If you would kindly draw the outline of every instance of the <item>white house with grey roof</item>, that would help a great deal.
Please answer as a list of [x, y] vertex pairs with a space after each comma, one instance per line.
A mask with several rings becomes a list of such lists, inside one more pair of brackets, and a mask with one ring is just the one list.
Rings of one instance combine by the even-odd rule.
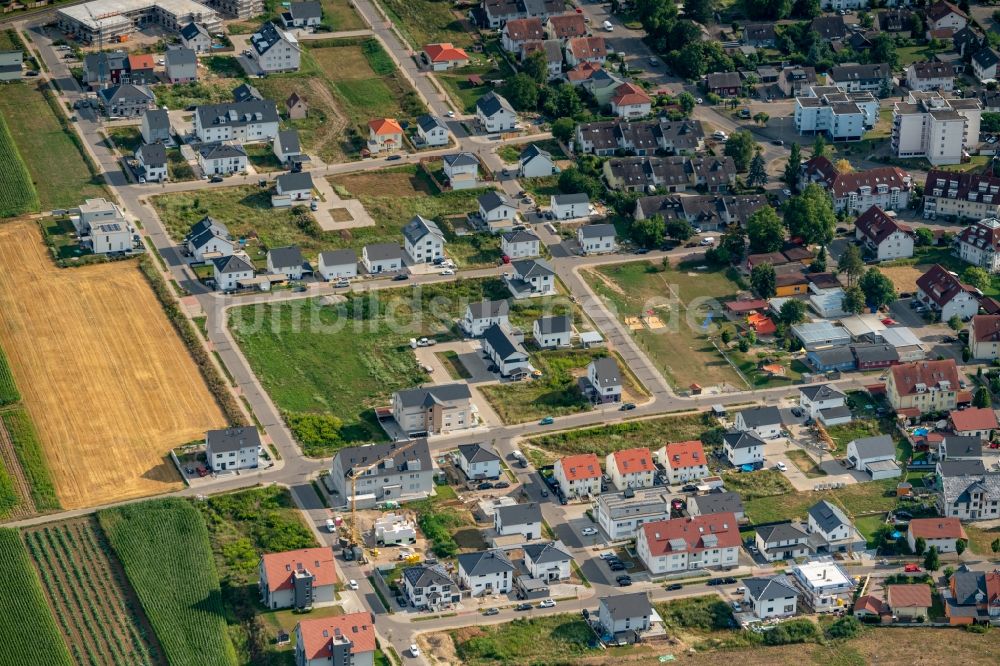
[[[589, 216], [590, 212], [590, 204], [588, 195], [584, 193], [573, 193], [569, 194], [556, 194], [551, 196], [550, 201], [550, 210], [554, 219], [559, 220], [567, 220], [581, 218]], [[612, 234], [612, 243], [615, 237]]]
[[532, 369], [527, 351], [523, 348], [523, 338], [508, 325], [499, 324], [491, 326], [485, 330], [482, 340], [482, 347], [485, 354], [494, 365], [496, 365], [501, 376], [507, 377], [529, 373]]
[[167, 77], [171, 83], [189, 83], [197, 80], [197, 59], [195, 51], [189, 48], [183, 47], [172, 47], [167, 49], [164, 58]]
[[302, 156], [300, 141], [297, 130], [293, 129], [279, 131], [273, 142], [272, 149], [275, 156], [282, 164], [286, 164]]
[[848, 442], [846, 458], [850, 466], [859, 471], [867, 472], [871, 475], [873, 480], [878, 480], [896, 477], [901, 475], [901, 471], [896, 461], [896, 454], [895, 443], [890, 435], [879, 435], [877, 436], [856, 439]]
[[449, 130], [443, 120], [438, 117], [433, 115], [426, 114], [419, 116], [416, 123], [417, 129], [417, 136], [420, 140], [415, 143], [427, 147], [437, 147], [449, 145], [450, 139]]
[[507, 100], [498, 94], [491, 91], [476, 101], [476, 118], [485, 131], [489, 133], [512, 131], [517, 128], [518, 118], [516, 112]]
[[782, 423], [780, 412], [776, 406], [756, 406], [739, 411], [735, 416], [734, 425], [737, 430], [745, 432], [750, 431], [762, 439], [772, 439], [781, 435]]
[[738, 467], [745, 465], [762, 466], [764, 462], [764, 449], [766, 444], [754, 431], [746, 431], [732, 430], [723, 435], [723, 448], [726, 458], [733, 466]]
[[198, 53], [206, 52], [210, 51], [212, 44], [212, 38], [210, 33], [204, 25], [197, 23], [188, 23], [181, 28], [180, 33], [181, 43], [186, 47]]
[[619, 402], [622, 396], [622, 383], [621, 374], [617, 363], [612, 357], [601, 357], [593, 360], [588, 364], [587, 375], [595, 400], [602, 403]]
[[253, 469], [258, 467], [258, 453], [261, 446], [261, 440], [257, 427], [249, 427], [231, 428], [206, 431], [206, 458], [209, 468], [215, 472], [244, 469]]
[[[279, 131], [279, 116], [274, 101], [255, 98], [251, 96], [240, 101], [229, 103], [197, 106], [194, 115], [194, 133], [199, 140], [205, 143], [231, 141], [242, 143], [266, 142], [274, 139]], [[255, 90], [251, 85], [246, 88]]]
[[275, 194], [272, 198], [272, 205], [279, 206], [293, 205], [297, 202], [308, 202], [312, 200], [314, 186], [311, 174], [307, 172], [293, 171], [277, 176], [275, 183]]
[[522, 151], [519, 157], [518, 168], [518, 173], [519, 177], [546, 177], [559, 173], [559, 169], [555, 164], [551, 154], [534, 144], [531, 144]]
[[296, 246], [288, 246], [290, 247], [273, 248], [268, 251], [266, 259], [268, 271], [272, 274], [283, 274], [287, 279], [294, 280], [299, 280], [303, 277], [305, 261], [300, 249]]
[[162, 142], [166, 143], [171, 142], [170, 125], [169, 117], [167, 111], [160, 109], [147, 109], [143, 114], [140, 126], [140, 132], [144, 142], [148, 144], [158, 142]]
[[479, 159], [473, 154], [468, 152], [461, 152], [446, 155], [442, 157], [443, 172], [448, 179], [449, 184], [453, 190], [460, 190], [476, 188], [480, 185], [478, 178]]
[[800, 397], [799, 402], [800, 406], [809, 417], [819, 421], [828, 426], [845, 424], [852, 422], [852, 414], [846, 403], [846, 395], [831, 385], [825, 384], [804, 387], [800, 389]]
[[377, 243], [364, 246], [362, 252], [362, 263], [369, 274], [375, 274], [399, 271], [403, 268], [403, 252], [398, 244], [390, 243]]
[[470, 553], [464, 553], [457, 556], [457, 567], [459, 579], [463, 587], [471, 592], [472, 597], [506, 593], [511, 591], [513, 583], [513, 577], [516, 569], [502, 550], [490, 550]]
[[803, 527], [790, 522], [785, 522], [772, 525], [761, 526], [756, 529], [755, 545], [762, 557], [769, 562], [788, 560], [806, 556], [809, 551], [808, 543], [809, 535]]
[[277, 27], [274, 23], [267, 22], [256, 32], [250, 36], [248, 49], [243, 52], [250, 63], [256, 67], [258, 74], [295, 71], [299, 70], [301, 57], [301, 47], [296, 37], [290, 32]]
[[457, 457], [458, 466], [465, 474], [469, 480], [498, 479], [501, 474], [501, 465], [499, 456], [494, 452], [477, 443], [459, 445]]
[[476, 426], [476, 414], [468, 385], [463, 383], [453, 383], [401, 390], [393, 393], [392, 400], [393, 417], [402, 431], [411, 435], [420, 434], [437, 434], [470, 428]]
[[533, 324], [533, 336], [536, 343], [543, 349], [550, 349], [570, 346], [572, 337], [572, 319], [564, 314], [559, 316], [546, 316], [535, 320]]
[[720, 492], [713, 491], [708, 493], [690, 497], [687, 504], [689, 514], [694, 517], [722, 513], [732, 513], [739, 521], [745, 517], [745, 511], [742, 499], [738, 493], [727, 491]]
[[[358, 508], [368, 508], [386, 500], [402, 501], [426, 498], [433, 492], [435, 471], [433, 460], [426, 438], [414, 441], [392, 442], [348, 447], [338, 450], [331, 463], [331, 473], [326, 480], [336, 506], [349, 506], [352, 501], [352, 476], [357, 493]], [[380, 460], [373, 468], [369, 466]]]
[[444, 251], [445, 239], [444, 235], [436, 223], [418, 215], [413, 218], [403, 227], [404, 247], [412, 262], [416, 264], [433, 262], [437, 258], [444, 258]]
[[214, 282], [217, 290], [228, 291], [237, 289], [241, 282], [254, 278], [254, 266], [243, 256], [234, 255], [212, 258]]
[[498, 507], [494, 513], [494, 528], [499, 536], [521, 535], [525, 540], [540, 539], [542, 531], [542, 515], [540, 506], [537, 502]]
[[140, 179], [149, 182], [161, 182], [167, 180], [168, 176], [167, 157], [165, 146], [161, 143], [142, 144], [135, 152], [135, 158], [138, 164], [137, 173]]
[[865, 546], [865, 539], [856, 529], [852, 522], [840, 507], [826, 500], [822, 500], [808, 509], [806, 529], [810, 536], [809, 545], [814, 552], [821, 553], [845, 552], [854, 549], [863, 550]]
[[513, 201], [504, 193], [492, 189], [478, 197], [479, 216], [493, 233], [512, 229], [517, 216], [517, 208]]
[[198, 148], [197, 155], [198, 163], [204, 175], [225, 175], [246, 172], [248, 160], [245, 150], [240, 145], [218, 143], [203, 144]]
[[591, 224], [580, 226], [577, 230], [577, 239], [581, 251], [584, 255], [611, 253], [617, 250], [615, 227], [611, 224]]
[[540, 238], [532, 232], [525, 230], [517, 230], [504, 233], [501, 237], [501, 252], [510, 259], [529, 258], [537, 257], [540, 253]]
[[[1000, 517], [1000, 473], [979, 471], [974, 473], [951, 476], [942, 476], [940, 483], [940, 490], [937, 495], [937, 505], [941, 515], [970, 521], [985, 520], [994, 520]], [[971, 461], [951, 461], [942, 464], [952, 465], [966, 464]]]
[[155, 106], [155, 98], [146, 85], [121, 84], [98, 90], [97, 95], [103, 113], [110, 118], [139, 118], [148, 110]]
[[534, 578], [547, 581], [567, 580], [571, 575], [571, 565], [572, 557], [560, 541], [549, 541], [551, 542], [525, 544], [522, 549], [524, 554], [524, 561], [529, 574]]
[[746, 578], [741, 581], [744, 588], [744, 602], [758, 619], [763, 620], [778, 617], [790, 617], [796, 615], [797, 607], [798, 591], [792, 582], [783, 574], [769, 577], [759, 577]]
[[358, 260], [356, 252], [351, 249], [342, 249], [338, 250], [320, 252], [318, 262], [318, 273], [327, 281], [338, 279], [351, 279], [357, 277]]
[[512, 274], [507, 280], [508, 287], [515, 298], [519, 299], [524, 298], [551, 295], [555, 293], [554, 271], [546, 261], [541, 259], [524, 259], [511, 262]]
[[421, 564], [403, 569], [402, 578], [405, 595], [409, 604], [419, 610], [425, 610], [438, 611], [448, 608], [461, 601], [461, 594], [458, 585], [441, 565], [432, 565]]
[[505, 300], [483, 300], [478, 302], [468, 304], [463, 319], [459, 322], [460, 326], [467, 335], [474, 337], [478, 337], [484, 334], [487, 329], [494, 325], [509, 326], [509, 302]]
[[599, 599], [598, 621], [603, 632], [615, 636], [632, 633], [639, 634], [646, 631], [650, 628], [654, 612], [646, 592], [638, 592], [627, 594], [615, 594]]
[[185, 247], [196, 263], [204, 262], [215, 258], [231, 256], [236, 249], [226, 226], [210, 217], [207, 216], [191, 227], [184, 240]]
[[308, 0], [306, 1], [292, 2], [286, 5], [287, 9], [281, 13], [281, 20], [284, 27], [289, 29], [296, 28], [312, 27], [320, 25], [322, 21], [322, 10], [321, 3], [317, 1]]

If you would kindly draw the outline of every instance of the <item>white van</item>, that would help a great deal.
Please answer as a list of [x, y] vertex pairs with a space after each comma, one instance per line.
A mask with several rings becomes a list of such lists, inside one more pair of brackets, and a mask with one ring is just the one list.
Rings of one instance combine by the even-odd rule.
[[703, 239], [702, 239], [700, 244], [703, 246], [710, 246], [714, 244], [714, 237], [707, 237]]
[[613, 26], [611, 22], [607, 20], [606, 19], [603, 23], [603, 27], [605, 31], [612, 32], [613, 30]]

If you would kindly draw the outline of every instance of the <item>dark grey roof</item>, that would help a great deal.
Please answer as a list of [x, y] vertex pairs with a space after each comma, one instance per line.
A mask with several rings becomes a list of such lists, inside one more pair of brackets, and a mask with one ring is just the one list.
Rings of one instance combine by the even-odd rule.
[[222, 235], [215, 233], [213, 230], [207, 229], [196, 235], [186, 239], [195, 248], [201, 248], [205, 246], [213, 240], [220, 237], [228, 240], [227, 236]]
[[852, 440], [860, 458], [864, 459], [889, 456], [895, 458], [895, 445], [891, 436], [887, 435], [880, 435]]
[[572, 325], [572, 319], [568, 316], [563, 315], [561, 316], [548, 316], [539, 318], [536, 322], [541, 333], [565, 333], [571, 331]]
[[855, 359], [850, 348], [844, 346], [840, 347], [836, 347], [809, 352], [809, 355], [816, 359], [817, 363], [822, 366], [839, 366], [848, 363], [853, 364]]
[[542, 564], [566, 561], [572, 559], [572, 555], [564, 550], [560, 542], [549, 542], [545, 543], [533, 543], [524, 545], [522, 549], [526, 558], [537, 564]]
[[841, 509], [835, 505], [825, 500], [822, 500], [810, 508], [808, 512], [811, 517], [815, 520], [820, 529], [827, 533], [842, 525], [846, 525], [850, 526], [851, 522]]
[[775, 541], [807, 539], [808, 535], [804, 530], [797, 525], [789, 522], [759, 527], [755, 530], [765, 543]]
[[300, 249], [296, 246], [288, 246], [290, 247], [275, 248], [268, 250], [268, 257], [271, 263], [275, 268], [298, 267], [302, 266], [304, 260]]
[[838, 82], [861, 81], [871, 81], [879, 79], [885, 79], [891, 76], [891, 68], [885, 63], [875, 63], [871, 64], [860, 64], [836, 66], [831, 68], [829, 74], [832, 80]]
[[526, 278], [538, 275], [554, 275], [554, 272], [546, 260], [536, 259], [526, 259], [512, 262], [512, 266], [517, 275]]
[[611, 595], [600, 599], [600, 604], [608, 609], [610, 617], [614, 620], [623, 620], [628, 618], [649, 617], [652, 613], [652, 607], [645, 591], [636, 593]]
[[490, 117], [498, 113], [502, 110], [505, 110], [511, 114], [516, 115], [515, 111], [508, 101], [497, 93], [491, 91], [479, 99], [476, 104], [477, 111], [482, 112], [486, 117]]
[[813, 402], [819, 402], [837, 398], [846, 398], [846, 395], [834, 387], [828, 384], [801, 387], [800, 391], [807, 399]]
[[[334, 461], [340, 460], [340, 466], [347, 477], [355, 467], [366, 467], [378, 460], [386, 459], [369, 473], [375, 475], [391, 472], [417, 471], [433, 473], [433, 462], [426, 438], [413, 441], [392, 442], [348, 447], [339, 450], [335, 455]], [[409, 446], [404, 450], [399, 449]]]
[[419, 242], [425, 237], [429, 235], [437, 237], [444, 243], [444, 236], [437, 224], [433, 221], [417, 215], [406, 224], [403, 229], [403, 235], [411, 244]]
[[313, 186], [313, 182], [311, 174], [303, 171], [295, 172], [283, 173], [276, 178], [276, 182], [283, 191], [308, 190], [312, 190]]
[[230, 234], [226, 225], [207, 215], [192, 226], [185, 238], [192, 238], [199, 235], [205, 231], [212, 230], [217, 235], [229, 238]]
[[977, 436], [969, 436], [949, 435], [944, 438], [941, 445], [945, 451], [947, 458], [956, 457], [970, 457], [981, 458], [983, 453], [983, 443], [981, 438]]
[[505, 360], [517, 354], [526, 355], [521, 345], [512, 339], [507, 333], [501, 325], [493, 324], [483, 333], [484, 343], [488, 345], [501, 360]]
[[181, 28], [180, 33], [181, 37], [187, 40], [189, 40], [195, 37], [199, 34], [210, 37], [208, 30], [203, 25], [195, 23], [188, 23]]
[[[589, 203], [589, 196], [585, 193], [571, 193], [569, 194], [558, 194], [552, 195], [552, 205], [560, 205], [585, 204]], [[590, 226], [612, 226], [613, 229], [613, 225], [587, 225]]]
[[765, 442], [752, 432], [730, 431], [724, 434], [724, 441], [730, 448], [735, 449], [750, 448], [756, 446], [766, 446]]
[[447, 126], [441, 119], [433, 115], [425, 114], [418, 117], [417, 122], [418, 126], [425, 132], [429, 132], [436, 128], [441, 128], [447, 130]]
[[960, 570], [956, 571], [953, 575], [955, 603], [959, 605], [973, 605], [977, 603], [977, 595], [981, 593], [985, 596], [986, 590], [984, 572], [972, 571], [963, 566]]
[[205, 159], [226, 159], [243, 156], [247, 156], [245, 151], [240, 145], [217, 143], [211, 143], [209, 144], [202, 144], [199, 148], [200, 155]]
[[973, 54], [972, 60], [982, 68], [987, 69], [997, 64], [1000, 60], [1000, 54], [988, 47], [980, 50]]
[[170, 123], [168, 113], [166, 110], [160, 109], [148, 109], [143, 113], [147, 124], [152, 130], [165, 129], [169, 130]]
[[254, 100], [263, 101], [264, 98], [257, 88], [248, 83], [243, 83], [233, 89], [232, 94], [235, 102], [237, 103], [249, 100]]
[[[253, 97], [230, 103], [197, 106], [196, 111], [201, 127], [222, 126], [243, 126], [250, 123], [265, 122], [278, 122], [279, 118], [275, 102], [271, 100], [255, 99]], [[233, 91], [235, 95], [240, 88]]]
[[487, 213], [502, 206], [507, 206], [514, 207], [512, 200], [505, 194], [492, 189], [478, 197], [478, 203]]
[[467, 384], [463, 383], [436, 385], [400, 390], [396, 394], [403, 407], [423, 406], [428, 407], [435, 404], [471, 398], [471, 393]]
[[762, 426], [775, 425], [781, 425], [782, 421], [779, 409], [774, 406], [757, 406], [742, 410], [738, 413], [742, 415], [745, 425], [749, 428], [754, 428]]
[[402, 573], [411, 586], [415, 588], [420, 588], [433, 586], [454, 585], [454, 582], [444, 569], [437, 565], [418, 565], [405, 568]]
[[894, 346], [886, 344], [868, 344], [866, 345], [852, 345], [850, 349], [859, 363], [873, 363], [899, 360], [898, 352]]
[[970, 460], [946, 460], [938, 462], [937, 470], [941, 477], [975, 476], [985, 474], [986, 470], [984, 463], [981, 459], [974, 459]]
[[502, 239], [508, 243], [520, 243], [525, 242], [540, 241], [540, 238], [532, 232], [525, 230], [515, 230], [517, 231], [512, 231], [502, 234]]
[[490, 575], [515, 570], [513, 565], [501, 550], [490, 550], [470, 553], [459, 554], [457, 558], [459, 566], [468, 576]]
[[612, 357], [599, 357], [590, 362], [594, 367], [598, 383], [601, 387], [618, 386], [622, 384], [620, 373], [617, 362]]
[[364, 250], [369, 260], [375, 260], [402, 259], [402, 250], [398, 244], [390, 243], [377, 243], [364, 246]]
[[480, 163], [474, 154], [466, 152], [461, 152], [444, 155], [442, 158], [445, 164], [455, 167], [478, 165]]
[[468, 304], [473, 319], [495, 318], [496, 317], [507, 316], [509, 312], [509, 302], [506, 300], [484, 300]]
[[774, 576], [767, 578], [746, 578], [742, 580], [742, 584], [746, 587], [751, 598], [764, 601], [779, 599], [783, 599], [789, 597], [797, 597], [798, 593], [785, 576]]
[[264, 54], [285, 38], [283, 32], [279, 30], [275, 24], [268, 22], [261, 26], [259, 30], [250, 37], [249, 41], [252, 48], [260, 55]]
[[165, 165], [167, 160], [166, 149], [162, 143], [145, 144], [139, 147], [137, 154], [146, 166], [155, 165]]
[[253, 272], [253, 266], [241, 257], [234, 255], [226, 257], [221, 257], [213, 259], [213, 263], [216, 269], [222, 274], [242, 272]]
[[469, 463], [477, 463], [495, 461], [501, 460], [498, 455], [482, 446], [481, 444], [476, 443], [474, 444], [463, 444], [458, 447], [461, 456]]
[[304, 1], [302, 2], [292, 2], [287, 10], [292, 17], [298, 19], [322, 18], [322, 11], [320, 2], [310, 1]]
[[122, 84], [99, 90], [98, 94], [106, 103], [111, 104], [123, 100], [134, 100], [151, 101], [154, 97], [146, 86], [138, 86], [131, 84]]
[[610, 224], [592, 224], [582, 226], [578, 229], [585, 239], [591, 238], [614, 237], [616, 233], [614, 225]]
[[732, 512], [733, 513], [742, 513], [745, 509], [740, 495], [735, 492], [728, 491], [726, 492], [713, 492], [691, 498], [696, 505], [701, 515]]
[[297, 130], [293, 129], [279, 131], [277, 136], [282, 148], [285, 153], [297, 153], [301, 152], [299, 136]]
[[523, 163], [537, 157], [543, 157], [552, 162], [552, 154], [540, 148], [535, 144], [531, 144], [521, 152], [519, 156], [519, 161]]
[[507, 506], [497, 507], [496, 514], [499, 518], [501, 525], [507, 526], [520, 525], [528, 525], [542, 522], [542, 515], [539, 503], [529, 503], [527, 504], [518, 504]]
[[187, 47], [175, 46], [167, 49], [165, 56], [165, 62], [166, 66], [177, 65], [195, 65], [197, 62], [195, 51]]
[[327, 266], [352, 265], [357, 264], [357, 255], [355, 251], [351, 249], [338, 249], [340, 250], [327, 251], [321, 252], [319, 256], [323, 264]]
[[207, 446], [213, 453], [228, 452], [238, 452], [241, 448], [259, 447], [261, 443], [260, 437], [257, 427], [248, 427], [232, 428], [207, 431]]
[[826, 421], [850, 417], [852, 414], [851, 410], [845, 406], [835, 406], [837, 407], [826, 408], [819, 411], [821, 417]]

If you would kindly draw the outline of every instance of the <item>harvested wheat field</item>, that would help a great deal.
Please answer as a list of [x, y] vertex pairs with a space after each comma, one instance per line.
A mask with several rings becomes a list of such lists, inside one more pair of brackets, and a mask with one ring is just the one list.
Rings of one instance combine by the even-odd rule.
[[0, 335], [0, 343], [7, 353], [23, 401], [35, 423], [61, 504], [67, 509], [156, 494], [182, 487], [178, 474], [166, 456], [173, 446], [203, 437], [205, 430], [225, 426], [225, 419], [192, 360], [142, 275], [132, 263], [115, 263], [60, 270], [52, 263], [35, 224], [25, 222], [0, 225]]

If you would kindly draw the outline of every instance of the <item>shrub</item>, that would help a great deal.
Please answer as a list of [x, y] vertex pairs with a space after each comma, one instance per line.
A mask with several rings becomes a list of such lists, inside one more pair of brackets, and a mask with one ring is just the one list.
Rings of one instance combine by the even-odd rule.
[[763, 639], [764, 645], [779, 645], [803, 643], [815, 640], [819, 633], [817, 625], [810, 620], [804, 619], [799, 619], [780, 624], [772, 630], [765, 633]]
[[855, 616], [847, 615], [836, 621], [828, 627], [826, 633], [831, 638], [845, 639], [854, 637], [860, 633], [862, 629], [860, 621]]

